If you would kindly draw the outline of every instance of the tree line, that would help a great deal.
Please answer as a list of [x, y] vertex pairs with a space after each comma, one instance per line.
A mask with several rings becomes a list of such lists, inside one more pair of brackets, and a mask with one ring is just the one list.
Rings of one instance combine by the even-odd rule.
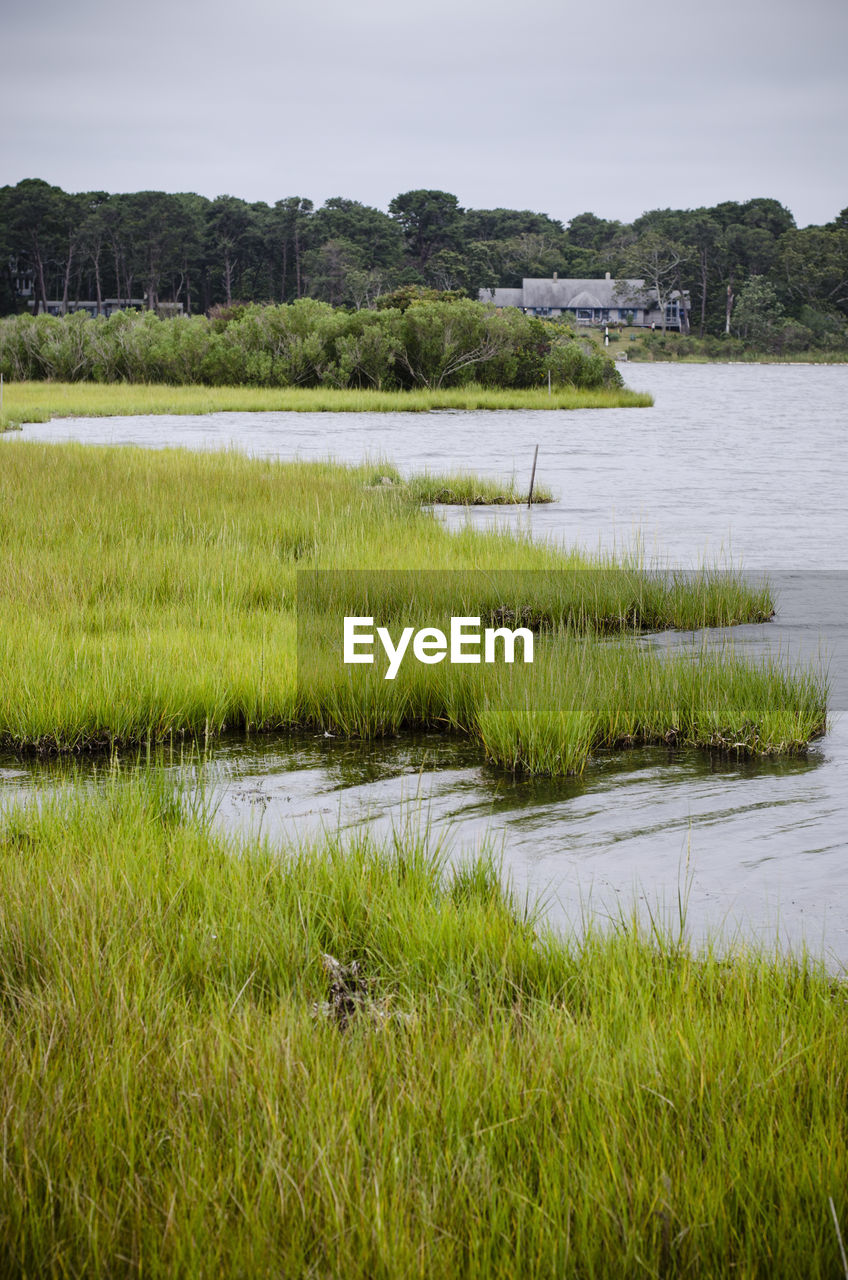
[[761, 198], [690, 210], [657, 209], [628, 224], [582, 212], [566, 225], [546, 214], [512, 209], [463, 209], [453, 193], [423, 189], [398, 194], [385, 211], [339, 196], [316, 208], [309, 198], [290, 195], [271, 204], [222, 195], [213, 200], [194, 194], [151, 191], [115, 195], [104, 191], [70, 194], [37, 178], [0, 188], [0, 315], [27, 308], [15, 285], [25, 272], [33, 304], [50, 298], [67, 311], [76, 300], [141, 299], [150, 310], [177, 305], [190, 315], [241, 302], [290, 303], [307, 297], [352, 310], [370, 309], [396, 289], [431, 289], [475, 296], [480, 288], [519, 285], [527, 277], [639, 277], [660, 290], [687, 289], [692, 300], [691, 327], [700, 336], [729, 333], [756, 342], [789, 325], [814, 342], [844, 334], [848, 309], [848, 208], [824, 226], [798, 228], [790, 211], [774, 199]]

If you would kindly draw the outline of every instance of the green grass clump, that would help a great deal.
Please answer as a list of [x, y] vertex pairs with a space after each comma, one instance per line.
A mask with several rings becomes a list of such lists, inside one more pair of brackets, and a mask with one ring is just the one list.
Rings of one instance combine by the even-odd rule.
[[[418, 503], [429, 505], [451, 505], [468, 506], [491, 505], [518, 505], [527, 503], [529, 495], [516, 489], [514, 479], [506, 484], [494, 478], [483, 477], [463, 472], [444, 474], [426, 472], [411, 476], [406, 482], [412, 495]], [[547, 486], [534, 484], [532, 503], [541, 504], [554, 502], [554, 495]]]
[[488, 388], [474, 385], [436, 390], [387, 391], [325, 388], [271, 388], [188, 385], [181, 386], [129, 383], [6, 382], [4, 390], [4, 429], [14, 424], [47, 421], [54, 417], [88, 417], [149, 414], [203, 414], [217, 412], [300, 411], [305, 412], [426, 412], [436, 410], [566, 409], [585, 408], [643, 407], [653, 404], [653, 397], [621, 388], [582, 390], [569, 387], [554, 388], [550, 396], [546, 388], [522, 389]]
[[[845, 987], [808, 960], [690, 950], [676, 928], [658, 926], [650, 936], [633, 923], [577, 940], [549, 934], [511, 900], [485, 857], [453, 870], [421, 839], [398, 837], [390, 848], [358, 840], [283, 851], [226, 839], [180, 813], [186, 798], [168, 791], [160, 781], [112, 782], [96, 797], [60, 797], [0, 818], [0, 1245], [4, 1274], [65, 1277], [278, 1276], [564, 1277], [653, 1275], [831, 1277], [842, 1273], [829, 1199], [844, 1230], [848, 1215], [848, 1009]], [[324, 952], [360, 965], [367, 998], [345, 1028], [312, 1010], [327, 997]]]
[[[15, 441], [5, 445], [0, 485], [0, 741], [15, 750], [70, 751], [187, 736], [206, 739], [225, 731], [327, 723], [364, 736], [429, 725], [476, 735], [497, 763], [542, 772], [581, 769], [590, 744], [678, 739], [745, 752], [797, 751], [825, 725], [825, 690], [816, 680], [700, 655], [672, 663], [629, 642], [607, 650], [601, 642], [639, 629], [720, 625], [769, 618], [774, 605], [767, 588], [748, 587], [737, 574], [647, 575], [511, 534], [464, 529], [454, 535], [421, 506], [415, 483], [382, 485], [382, 468], [250, 460], [241, 455], [44, 445]], [[339, 664], [342, 617], [363, 612], [364, 602], [387, 625], [414, 607], [426, 621], [454, 614], [492, 617], [510, 607], [539, 631], [540, 657], [531, 674], [501, 667], [415, 667], [396, 681], [352, 678]], [[518, 701], [530, 714], [560, 712], [561, 755], [535, 746], [509, 708]], [[317, 577], [297, 570], [325, 570], [315, 599], [298, 599], [297, 584]], [[310, 646], [297, 655], [297, 624], [313, 631]]]
[[[648, 744], [699, 747], [746, 756], [804, 753], [810, 740], [824, 731], [826, 694], [820, 678], [812, 672], [786, 670], [769, 661], [758, 664], [739, 661], [731, 650], [715, 653], [693, 644], [691, 650], [664, 656], [635, 644], [632, 637], [609, 644], [565, 631], [537, 638], [534, 665], [423, 668], [413, 663], [403, 665], [393, 681], [384, 679], [384, 664], [350, 670], [331, 651], [313, 659], [308, 676], [298, 687], [298, 720], [338, 734], [363, 737], [391, 736], [408, 727], [447, 728], [479, 739], [489, 759], [508, 770], [550, 775], [582, 773], [594, 751]], [[320, 655], [318, 644], [308, 650]]]

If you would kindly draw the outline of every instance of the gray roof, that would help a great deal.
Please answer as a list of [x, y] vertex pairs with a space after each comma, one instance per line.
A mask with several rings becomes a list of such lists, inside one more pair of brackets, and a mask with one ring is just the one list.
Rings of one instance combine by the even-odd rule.
[[[530, 309], [575, 310], [579, 308], [596, 309], [644, 310], [649, 318], [655, 313], [659, 314], [655, 290], [647, 287], [643, 279], [628, 278], [623, 281], [608, 279], [538, 279], [524, 278], [522, 288], [486, 288], [478, 290], [479, 301], [491, 302], [497, 307], [516, 307]], [[684, 291], [685, 308], [690, 309], [689, 294]], [[676, 289], [668, 296], [674, 301], [680, 296]]]
[[595, 293], [584, 290], [569, 299], [569, 306], [576, 308], [583, 308], [587, 307], [598, 308], [604, 306], [601, 300]]
[[617, 290], [618, 281], [611, 279], [524, 279], [523, 284], [523, 303], [513, 304], [532, 308], [543, 307], [562, 309], [572, 309], [578, 307], [604, 308], [649, 305], [648, 293], [643, 279], [627, 279], [627, 289], [621, 293]]
[[491, 302], [497, 307], [510, 306], [520, 307], [524, 306], [523, 295], [523, 288], [486, 288], [479, 290], [479, 301]]

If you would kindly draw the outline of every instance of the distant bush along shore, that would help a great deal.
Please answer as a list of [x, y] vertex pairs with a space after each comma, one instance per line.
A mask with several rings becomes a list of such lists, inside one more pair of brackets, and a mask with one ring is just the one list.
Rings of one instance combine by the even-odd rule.
[[214, 318], [204, 316], [161, 318], [152, 313], [117, 312], [107, 319], [92, 320], [80, 313], [63, 317], [21, 315], [0, 320], [0, 370], [7, 381], [49, 380], [284, 388], [367, 389], [376, 391], [443, 390], [476, 384], [489, 389], [527, 390], [544, 386], [616, 391], [623, 384], [612, 360], [565, 325], [547, 323], [513, 309], [501, 312], [468, 299], [423, 301], [401, 308], [351, 312], [306, 298], [290, 305], [235, 307]]

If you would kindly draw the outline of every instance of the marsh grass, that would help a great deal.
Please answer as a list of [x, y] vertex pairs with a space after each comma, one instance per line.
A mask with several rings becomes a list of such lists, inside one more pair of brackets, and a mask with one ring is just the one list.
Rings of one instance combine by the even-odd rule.
[[583, 390], [566, 387], [554, 388], [550, 396], [546, 387], [526, 390], [487, 388], [475, 385], [433, 391], [427, 390], [386, 392], [353, 389], [180, 386], [131, 383], [92, 383], [6, 382], [4, 390], [4, 411], [0, 429], [25, 422], [43, 422], [55, 417], [88, 417], [149, 414], [203, 414], [217, 412], [293, 411], [298, 412], [422, 412], [437, 410], [564, 409], [587, 408], [644, 407], [653, 404], [652, 396], [623, 389]]
[[[410, 477], [406, 482], [414, 499], [423, 505], [457, 505], [466, 506], [527, 504], [528, 494], [517, 489], [514, 480], [504, 483], [493, 478], [477, 476], [466, 472], [432, 473], [426, 471]], [[534, 484], [532, 499], [533, 504], [546, 504], [554, 501], [554, 493], [544, 484]]]
[[[841, 1273], [829, 1198], [844, 1229], [848, 1213], [848, 1023], [845, 987], [808, 959], [689, 948], [678, 921], [655, 922], [648, 933], [632, 921], [576, 939], [551, 935], [500, 886], [496, 866], [484, 854], [453, 869], [423, 835], [374, 846], [365, 837], [282, 850], [214, 835], [202, 820], [180, 816], [187, 799], [154, 775], [129, 783], [116, 777], [96, 796], [67, 795], [0, 816], [0, 1245], [4, 1274], [64, 1277], [280, 1276], [563, 1277], [654, 1275], [831, 1277]], [[321, 954], [359, 962], [373, 1006], [402, 1018], [353, 1018], [346, 1031], [311, 1012], [328, 994]]]
[[[381, 485], [382, 468], [249, 460], [241, 455], [43, 445], [17, 440], [5, 444], [0, 480], [0, 741], [17, 751], [60, 752], [188, 737], [207, 741], [227, 729], [272, 729], [319, 722], [361, 736], [432, 726], [476, 735], [497, 763], [539, 772], [580, 770], [592, 746], [607, 742], [671, 740], [752, 753], [802, 750], [807, 739], [825, 728], [825, 688], [815, 678], [700, 655], [672, 661], [632, 644], [602, 645], [641, 628], [721, 626], [770, 616], [773, 605], [768, 587], [747, 587], [738, 575], [705, 573], [692, 579], [646, 575], [516, 536], [467, 528], [453, 534], [420, 506], [413, 485]], [[388, 621], [414, 605], [430, 616], [487, 613], [504, 604], [529, 610], [543, 651], [530, 682], [519, 672], [451, 667], [420, 669], [398, 681], [351, 680], [327, 651], [345, 613], [361, 613], [366, 599]], [[312, 631], [309, 649], [297, 652], [298, 580], [329, 582], [332, 593], [301, 604], [300, 621]], [[561, 755], [531, 730], [536, 712], [548, 738], [560, 736]], [[362, 595], [361, 565], [383, 566], [369, 577]]]
[[410, 726], [446, 729], [477, 737], [491, 761], [511, 771], [550, 775], [582, 774], [594, 751], [643, 745], [695, 746], [740, 756], [805, 753], [809, 742], [824, 730], [826, 691], [816, 672], [786, 669], [771, 659], [757, 664], [738, 660], [731, 647], [715, 653], [694, 642], [690, 650], [664, 655], [638, 645], [634, 636], [605, 643], [568, 629], [538, 636], [532, 667], [519, 661], [512, 665], [423, 668], [415, 662], [403, 664], [394, 680], [384, 679], [386, 660], [367, 668], [340, 665], [337, 652], [301, 638], [298, 653], [309, 652], [308, 677], [299, 681], [297, 720], [337, 734], [367, 738], [393, 735]]
[[[410, 497], [419, 504], [428, 506], [439, 505], [466, 506], [527, 504], [528, 494], [517, 490], [514, 477], [505, 482], [493, 477], [483, 477], [464, 471], [437, 473], [426, 471], [403, 478], [394, 466], [386, 464], [378, 468], [373, 489], [386, 489], [399, 485], [405, 487]], [[555, 501], [552, 491], [544, 485], [534, 484], [532, 503], [546, 504]]]

